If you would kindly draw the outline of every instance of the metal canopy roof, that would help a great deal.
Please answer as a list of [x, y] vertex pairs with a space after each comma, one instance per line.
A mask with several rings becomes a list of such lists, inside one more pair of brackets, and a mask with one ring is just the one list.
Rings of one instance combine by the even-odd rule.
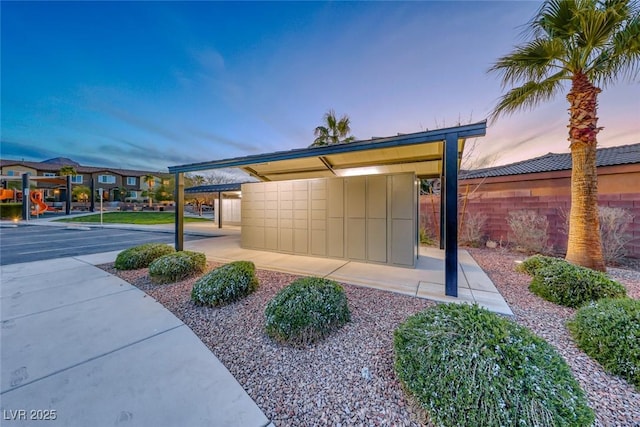
[[306, 148], [206, 162], [168, 167], [170, 173], [181, 173], [232, 167], [238, 168], [263, 181], [272, 181], [340, 176], [382, 174], [402, 172], [414, 172], [419, 177], [436, 177], [441, 175], [444, 147], [447, 136], [455, 136], [458, 141], [458, 158], [460, 158], [467, 138], [484, 136], [486, 132], [486, 121], [478, 123], [396, 136], [358, 141], [350, 143]]
[[239, 182], [237, 183], [213, 184], [206, 185], [202, 185], [186, 188], [184, 190], [185, 193], [193, 194], [194, 193], [215, 193], [220, 192], [241, 191], [241, 185], [245, 182]]

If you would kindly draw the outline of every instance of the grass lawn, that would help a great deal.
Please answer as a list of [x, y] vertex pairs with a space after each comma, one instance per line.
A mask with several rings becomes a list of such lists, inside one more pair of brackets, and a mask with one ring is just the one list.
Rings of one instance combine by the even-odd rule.
[[[103, 214], [103, 223], [136, 224], [150, 225], [175, 223], [175, 213], [171, 212], [107, 212]], [[65, 222], [100, 223], [100, 213], [96, 214], [72, 218], [66, 218], [55, 220], [57, 222]], [[211, 222], [211, 219], [192, 217], [184, 217], [184, 222]]]

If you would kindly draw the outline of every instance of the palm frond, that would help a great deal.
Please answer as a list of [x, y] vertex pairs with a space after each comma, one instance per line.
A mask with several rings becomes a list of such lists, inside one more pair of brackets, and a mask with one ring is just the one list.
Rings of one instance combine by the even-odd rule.
[[324, 137], [328, 136], [329, 132], [329, 130], [324, 126], [319, 126], [315, 128], [314, 132], [314, 136], [320, 137]]
[[555, 69], [565, 67], [564, 58], [566, 54], [565, 45], [558, 39], [535, 39], [521, 47], [518, 47], [515, 52], [500, 58], [489, 70], [491, 72], [498, 72], [502, 74], [502, 83], [503, 87], [512, 84], [516, 84], [526, 81], [537, 81], [542, 80]]
[[518, 110], [525, 109], [530, 109], [542, 102], [553, 98], [562, 87], [562, 81], [567, 78], [564, 72], [560, 72], [540, 82], [534, 81], [530, 81], [521, 86], [509, 90], [500, 100], [490, 116], [491, 121], [495, 121], [500, 116], [507, 114], [511, 114]]
[[593, 57], [585, 72], [593, 82], [606, 86], [620, 80], [635, 80], [640, 72], [640, 13], [636, 11], [634, 16], [631, 17], [619, 28]]

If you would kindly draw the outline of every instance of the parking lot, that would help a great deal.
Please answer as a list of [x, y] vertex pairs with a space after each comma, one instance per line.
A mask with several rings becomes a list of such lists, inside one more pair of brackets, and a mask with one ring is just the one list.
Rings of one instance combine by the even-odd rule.
[[[120, 250], [133, 246], [146, 243], [174, 243], [174, 233], [108, 228], [94, 228], [73, 226], [67, 227], [61, 227], [30, 225], [19, 225], [15, 227], [0, 227], [0, 265], [6, 265], [25, 262], [36, 261]], [[206, 238], [203, 236], [185, 235], [185, 241]]]

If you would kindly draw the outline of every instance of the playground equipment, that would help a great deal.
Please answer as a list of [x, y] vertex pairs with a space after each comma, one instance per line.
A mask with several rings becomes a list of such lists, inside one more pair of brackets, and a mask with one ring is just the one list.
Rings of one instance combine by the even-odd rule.
[[8, 189], [0, 189], [0, 201], [3, 200], [13, 200], [14, 198], [14, 190]]
[[29, 195], [32, 205], [33, 209], [32, 214], [39, 215], [46, 211], [50, 211], [54, 212], [57, 211], [53, 208], [48, 206], [43, 200], [43, 191], [32, 190]]

